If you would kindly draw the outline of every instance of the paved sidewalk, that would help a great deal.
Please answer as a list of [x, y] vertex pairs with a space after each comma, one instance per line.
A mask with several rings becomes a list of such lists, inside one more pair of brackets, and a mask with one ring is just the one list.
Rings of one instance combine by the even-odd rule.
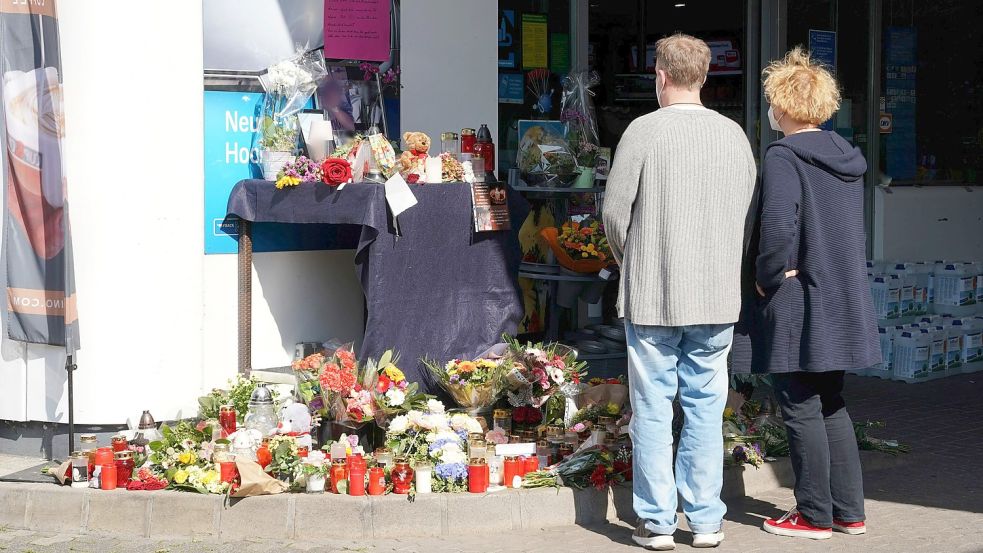
[[[763, 517], [780, 515], [794, 503], [790, 489], [780, 489], [730, 503], [725, 530], [728, 539], [715, 551], [724, 552], [945, 552], [983, 553], [983, 486], [980, 453], [983, 449], [983, 373], [913, 385], [851, 377], [848, 383], [848, 402], [855, 420], [882, 420], [889, 426], [874, 433], [884, 438], [897, 438], [913, 447], [913, 453], [899, 458], [866, 456], [865, 485], [870, 534], [858, 537], [838, 535], [822, 543], [771, 536], [759, 530]], [[50, 534], [12, 530], [0, 531], [0, 552], [142, 552], [153, 553], [305, 551], [349, 552], [554, 552], [571, 553], [601, 551], [614, 553], [643, 551], [630, 543], [630, 526], [620, 523], [590, 528], [573, 527], [511, 532], [451, 539], [397, 539], [309, 543], [262, 541], [225, 542], [164, 541]], [[690, 550], [691, 535], [682, 530], [676, 533], [679, 551]], [[325, 521], [325, 524], [343, 524], [347, 521]]]

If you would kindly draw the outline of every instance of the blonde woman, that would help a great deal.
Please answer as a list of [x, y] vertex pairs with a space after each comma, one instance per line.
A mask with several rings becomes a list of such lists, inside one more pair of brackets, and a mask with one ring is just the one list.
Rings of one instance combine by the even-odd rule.
[[798, 47], [763, 71], [771, 127], [785, 136], [769, 146], [763, 163], [758, 226], [751, 243], [756, 290], [754, 307], [745, 312], [752, 346], [750, 366], [741, 366], [735, 353], [735, 369], [770, 373], [789, 438], [790, 454], [796, 479], [795, 488], [796, 507], [780, 518], [765, 520], [763, 529], [774, 534], [815, 539], [830, 538], [834, 529], [850, 534], [866, 533], [861, 468], [853, 426], [841, 394], [846, 370], [867, 368], [881, 362], [876, 323], [865, 267], [864, 178], [868, 166], [860, 151], [837, 134], [819, 129], [839, 109], [840, 95], [835, 78]]

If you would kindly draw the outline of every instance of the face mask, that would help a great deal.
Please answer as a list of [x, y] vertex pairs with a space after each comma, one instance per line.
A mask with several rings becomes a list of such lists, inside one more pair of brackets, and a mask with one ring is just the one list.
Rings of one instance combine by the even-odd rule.
[[777, 132], [783, 132], [779, 124], [780, 120], [784, 117], [785, 113], [781, 118], [776, 119], [774, 113], [773, 108], [770, 106], [768, 110], [768, 117], [771, 129]]

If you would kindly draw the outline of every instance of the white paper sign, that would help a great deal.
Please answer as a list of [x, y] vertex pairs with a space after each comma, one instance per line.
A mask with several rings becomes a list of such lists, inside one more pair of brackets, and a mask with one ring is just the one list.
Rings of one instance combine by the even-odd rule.
[[385, 182], [385, 196], [390, 209], [393, 215], [394, 219], [403, 212], [417, 204], [417, 199], [405, 181], [398, 172], [396, 173]]
[[511, 456], [534, 455], [536, 454], [536, 443], [511, 443], [509, 444], [498, 444], [495, 448], [495, 454], [498, 456]]

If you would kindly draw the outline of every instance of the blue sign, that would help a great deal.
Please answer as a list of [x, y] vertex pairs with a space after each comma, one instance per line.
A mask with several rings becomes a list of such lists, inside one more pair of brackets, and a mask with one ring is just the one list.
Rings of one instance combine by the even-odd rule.
[[[235, 224], [224, 223], [229, 196], [236, 183], [242, 179], [260, 178], [257, 125], [265, 94], [228, 91], [204, 91], [204, 248], [206, 254], [222, 254], [237, 253], [238, 247]], [[339, 228], [326, 225], [297, 225], [258, 223], [253, 225], [253, 247], [255, 252], [316, 250], [353, 247], [344, 232], [346, 244], [339, 243]]]
[[498, 37], [499, 57], [498, 62], [500, 68], [506, 68], [513, 69], [517, 67], [517, 46], [518, 42], [516, 22], [515, 10], [499, 10], [499, 24]]
[[892, 116], [892, 133], [884, 135], [887, 173], [895, 180], [912, 180], [917, 176], [916, 126], [916, 77], [917, 63], [916, 59], [917, 33], [914, 27], [889, 27], [885, 37], [885, 51], [884, 68], [886, 75], [885, 99], [886, 103], [885, 112]]
[[[835, 77], [836, 71], [836, 32], [832, 31], [818, 30], [809, 30], [809, 49], [811, 58], [816, 61], [826, 66]], [[821, 126], [824, 130], [834, 130], [835, 124], [832, 118]]]
[[499, 103], [522, 104], [524, 100], [524, 77], [522, 73], [499, 73], [499, 87], [498, 91]]

